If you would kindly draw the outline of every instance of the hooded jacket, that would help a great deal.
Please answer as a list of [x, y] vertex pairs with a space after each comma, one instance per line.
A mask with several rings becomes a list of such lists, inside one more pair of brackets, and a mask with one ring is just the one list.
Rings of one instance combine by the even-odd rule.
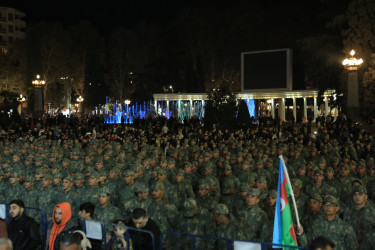
[[[76, 220], [72, 219], [71, 208], [69, 203], [65, 202], [55, 205], [53, 211], [52, 220], [48, 226], [45, 244], [45, 250], [56, 250], [60, 249], [60, 242], [63, 237], [66, 233], [69, 233], [74, 231], [80, 229]], [[58, 206], [62, 212], [62, 218], [60, 224], [56, 223], [55, 218], [55, 213]]]

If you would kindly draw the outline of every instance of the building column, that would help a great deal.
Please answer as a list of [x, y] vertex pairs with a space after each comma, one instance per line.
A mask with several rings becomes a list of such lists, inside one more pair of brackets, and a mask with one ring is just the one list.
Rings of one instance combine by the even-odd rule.
[[356, 70], [352, 70], [354, 71], [349, 71], [348, 75], [347, 98], [347, 112], [350, 118], [351, 118], [355, 121], [359, 120], [360, 118], [359, 98], [358, 81], [358, 75]]
[[325, 104], [325, 117], [327, 117], [329, 113], [328, 98], [328, 96], [325, 96], [324, 100]]
[[178, 118], [182, 117], [181, 116], [181, 100], [178, 100]]
[[275, 117], [275, 106], [274, 99], [271, 99], [271, 113], [273, 120]]
[[316, 122], [317, 114], [317, 97], [314, 97], [314, 108], [313, 106], [314, 112], [314, 117], [313, 122]]
[[166, 100], [166, 118], [170, 119], [168, 118], [170, 118], [169, 109], [169, 100]]
[[305, 97], [303, 98], [304, 102], [304, 114], [303, 112], [305, 120], [307, 121], [307, 98]]
[[297, 109], [296, 104], [296, 99], [297, 98], [293, 97], [293, 115], [295, 123], [297, 120], [297, 111], [296, 113]]
[[205, 115], [205, 102], [203, 99], [201, 105], [202, 105], [201, 109], [202, 109], [201, 113], [201, 117], [198, 118], [203, 118]]
[[190, 117], [189, 118], [193, 117], [192, 116], [193, 110], [193, 103], [192, 99], [189, 100], [190, 106]]
[[157, 105], [157, 99], [156, 101], [155, 99], [154, 104], [155, 113], [158, 114]]
[[280, 98], [279, 101], [279, 115], [280, 119], [282, 122], [285, 121], [285, 98]]

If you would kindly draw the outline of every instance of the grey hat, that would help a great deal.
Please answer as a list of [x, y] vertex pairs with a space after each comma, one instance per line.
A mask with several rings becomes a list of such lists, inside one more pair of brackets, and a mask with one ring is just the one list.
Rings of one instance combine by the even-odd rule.
[[249, 188], [247, 195], [249, 196], [250, 195], [254, 195], [259, 196], [260, 195], [260, 191], [257, 189], [253, 188]]
[[110, 189], [107, 187], [103, 187], [98, 190], [98, 195], [101, 196], [106, 196], [110, 194]]

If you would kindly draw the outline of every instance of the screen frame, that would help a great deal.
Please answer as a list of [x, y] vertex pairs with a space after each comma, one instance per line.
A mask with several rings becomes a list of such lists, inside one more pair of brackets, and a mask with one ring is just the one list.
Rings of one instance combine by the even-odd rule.
[[[283, 48], [285, 49], [265, 50], [249, 52], [242, 52], [241, 55], [241, 92], [250, 92], [248, 91], [255, 92], [260, 92], [273, 90], [277, 91], [278, 90], [292, 90], [293, 86], [292, 81], [292, 50], [289, 48]], [[245, 82], [244, 75], [244, 61], [245, 55], [250, 54], [270, 53], [275, 52], [281, 52], [286, 52], [286, 77], [285, 81], [286, 85], [285, 88], [275, 88], [255, 89], [245, 89], [244, 86], [244, 80]]]

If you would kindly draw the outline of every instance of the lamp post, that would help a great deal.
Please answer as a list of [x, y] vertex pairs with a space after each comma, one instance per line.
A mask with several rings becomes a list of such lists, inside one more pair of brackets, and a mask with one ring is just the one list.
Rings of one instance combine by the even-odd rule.
[[359, 107], [358, 81], [358, 70], [363, 62], [362, 58], [358, 59], [354, 57], [355, 53], [354, 49], [350, 53], [351, 57], [348, 59], [347, 57], [342, 63], [343, 65], [348, 72], [348, 76], [347, 97], [347, 112], [349, 116], [350, 117], [354, 120], [359, 120], [360, 116], [359, 117], [360, 112]]
[[35, 107], [34, 107], [36, 116], [39, 120], [40, 119], [43, 117], [43, 86], [45, 85], [45, 81], [44, 80], [40, 80], [40, 75], [37, 75], [35, 80], [32, 81], [32, 83], [35, 88]]
[[84, 100], [85, 99], [81, 96], [79, 96], [76, 100], [78, 104], [78, 113], [81, 113], [82, 111], [82, 105], [81, 104]]
[[131, 102], [131, 101], [127, 99], [127, 100], [124, 101], [124, 102], [126, 106], [126, 112], [125, 123], [129, 123], [130, 119], [129, 109], [129, 105]]

